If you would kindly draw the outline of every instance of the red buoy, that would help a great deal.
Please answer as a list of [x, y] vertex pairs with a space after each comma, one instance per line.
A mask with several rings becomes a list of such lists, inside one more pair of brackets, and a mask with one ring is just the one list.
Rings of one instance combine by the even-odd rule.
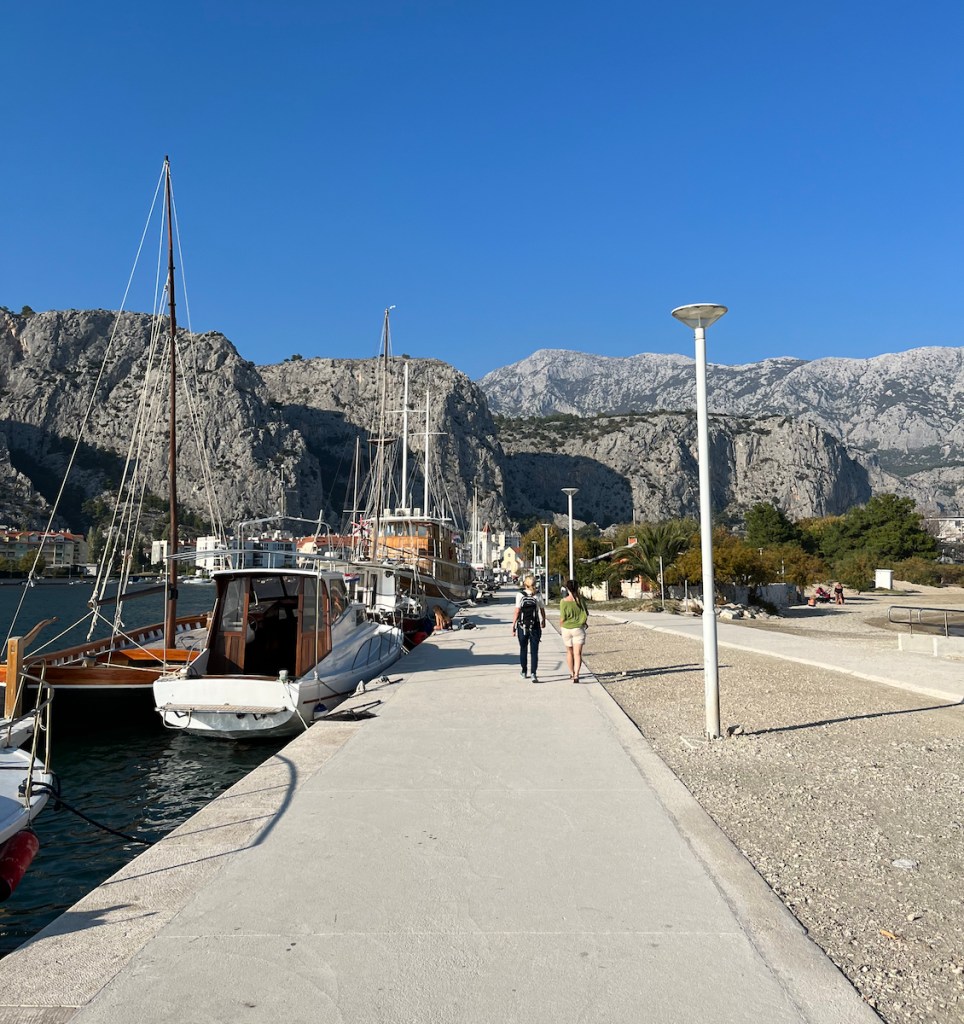
[[32, 830], [25, 829], [12, 836], [0, 849], [0, 901], [6, 900], [14, 891], [26, 872], [40, 848], [39, 838]]

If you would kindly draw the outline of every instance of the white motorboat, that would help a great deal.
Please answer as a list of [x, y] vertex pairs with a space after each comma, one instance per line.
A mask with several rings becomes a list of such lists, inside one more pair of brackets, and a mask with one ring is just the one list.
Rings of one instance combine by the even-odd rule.
[[402, 632], [398, 627], [370, 620], [361, 604], [348, 599], [343, 575], [339, 572], [281, 568], [224, 570], [213, 574], [218, 591], [206, 645], [195, 660], [178, 672], [161, 675], [154, 683], [155, 706], [165, 726], [191, 733], [229, 739], [246, 739], [297, 734], [363, 684], [386, 671], [402, 654]]

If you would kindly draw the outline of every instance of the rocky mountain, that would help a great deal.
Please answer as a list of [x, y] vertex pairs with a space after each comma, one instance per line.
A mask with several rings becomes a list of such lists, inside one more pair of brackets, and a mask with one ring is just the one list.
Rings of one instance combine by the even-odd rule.
[[[854, 458], [863, 463], [875, 488], [896, 488], [931, 509], [955, 512], [964, 502], [964, 349], [931, 347], [862, 360], [830, 358], [808, 361], [783, 357], [740, 366], [708, 366], [708, 401], [711, 411], [722, 415], [750, 417], [788, 416], [810, 420], [843, 442]], [[693, 360], [677, 355], [644, 354], [625, 358], [606, 357], [559, 350], [541, 350], [524, 360], [486, 375], [479, 382], [494, 412], [512, 416], [543, 416], [555, 412], [589, 416], [605, 413], [695, 409], [695, 373]]]
[[[349, 491], [356, 439], [368, 435], [378, 405], [377, 360], [296, 360], [260, 369], [240, 357], [233, 345], [219, 333], [194, 334], [178, 332], [184, 382], [178, 401], [179, 501], [208, 519], [211, 503], [226, 523], [273, 514], [283, 506], [289, 515], [317, 519], [320, 509], [335, 531], [340, 526]], [[107, 493], [120, 476], [140, 402], [153, 402], [147, 418], [152, 424], [149, 487], [156, 495], [166, 494], [167, 364], [159, 365], [148, 315], [102, 311], [52, 311], [27, 318], [0, 311], [0, 468], [9, 462], [0, 491], [0, 509], [9, 523], [43, 526], [43, 514], [55, 497], [77, 437], [84, 433], [58, 523], [77, 527], [85, 499]], [[481, 393], [463, 374], [440, 362], [412, 360], [410, 388], [420, 401], [427, 384], [432, 385], [429, 430], [432, 441], [431, 461], [440, 480], [432, 483], [446, 505], [464, 517], [476, 482], [483, 516], [494, 520], [505, 519], [496, 432]], [[424, 412], [412, 412], [412, 494], [423, 493], [415, 456], [424, 446]], [[391, 430], [398, 426], [402, 360], [392, 362]], [[214, 487], [208, 496], [202, 483], [208, 466]], [[150, 383], [146, 398], [141, 398], [144, 379]], [[398, 504], [398, 495], [386, 495], [385, 501]]]
[[[513, 495], [512, 509], [518, 516], [537, 515], [559, 505], [560, 490], [567, 486], [579, 486], [578, 517], [604, 525], [638, 518], [648, 520], [699, 515], [696, 417], [690, 414], [652, 414], [597, 417], [577, 421], [513, 420], [503, 425], [501, 434], [506, 457], [507, 494]], [[774, 501], [794, 519], [839, 513], [869, 499], [872, 492], [867, 470], [849, 456], [834, 438], [811, 422], [780, 417], [747, 420], [730, 417], [710, 417], [710, 438], [714, 511], [720, 515], [738, 520], [749, 506], [760, 501]]]
[[[696, 514], [697, 480], [695, 422], [693, 414], [624, 411], [634, 406], [679, 407], [692, 392], [690, 361], [679, 357], [637, 357], [632, 373], [614, 360], [539, 353], [499, 384], [496, 374], [485, 379], [499, 408], [523, 410], [515, 419], [494, 418], [481, 388], [449, 365], [435, 360], [391, 359], [382, 400], [382, 361], [374, 359], [293, 359], [260, 368], [242, 358], [228, 339], [217, 333], [178, 335], [185, 386], [178, 400], [179, 498], [185, 507], [210, 519], [209, 505], [229, 524], [278, 512], [325, 521], [336, 531], [354, 498], [356, 449], [366, 477], [370, 437], [399, 435], [405, 365], [409, 374], [408, 505], [422, 506], [426, 413], [432, 495], [468, 527], [474, 494], [481, 518], [499, 526], [530, 516], [550, 517], [566, 510], [562, 486], [579, 486], [578, 517], [605, 526], [618, 521]], [[166, 494], [166, 375], [147, 315], [96, 311], [55, 311], [24, 317], [0, 311], [0, 524], [44, 526], [78, 436], [82, 437], [56, 525], [85, 529], [82, 505], [90, 497], [110, 498], [128, 452], [135, 418], [143, 402], [152, 425], [149, 488], [156, 495]], [[873, 490], [910, 490], [920, 467], [903, 480], [889, 475], [870, 451], [853, 448], [861, 425], [846, 423], [852, 446], [841, 445], [826, 427], [841, 378], [827, 378], [819, 388], [811, 376], [810, 392], [823, 417], [769, 415], [716, 417], [712, 424], [715, 511], [736, 517], [758, 500], [774, 500], [795, 517], [837, 513], [868, 499]], [[749, 367], [713, 369], [718, 403], [724, 391], [733, 405], [773, 404], [773, 395], [808, 364], [771, 359], [753, 376]], [[926, 413], [923, 382], [918, 390], [916, 426], [906, 413], [902, 428], [923, 453], [926, 439], [950, 424], [944, 411]], [[395, 466], [394, 489], [381, 496], [384, 505], [399, 505], [400, 445], [393, 441], [380, 449]], [[952, 468], [935, 468], [931, 495], [960, 486]], [[537, 414], [566, 403], [582, 416], [540, 420]], [[376, 411], [384, 404], [389, 422], [379, 429]], [[766, 399], [752, 393], [753, 381], [763, 380]], [[884, 413], [866, 411], [865, 430]], [[861, 396], [874, 390], [867, 374]], [[537, 367], [541, 386], [531, 385]], [[358, 501], [368, 504], [364, 485]]]
[[[467, 524], [476, 491], [480, 519], [498, 522], [506, 518], [501, 452], [496, 428], [483, 396], [475, 384], [448, 364], [432, 359], [392, 359], [388, 371], [388, 436], [397, 437], [402, 433], [402, 403], [405, 363], [409, 370], [409, 411], [408, 504], [420, 508], [424, 502], [424, 462], [426, 446], [426, 394], [428, 398], [429, 491], [439, 505]], [[271, 401], [283, 421], [303, 438], [308, 450], [316, 460], [325, 479], [332, 524], [338, 522], [354, 496], [353, 469], [356, 437], [362, 440], [363, 473], [369, 458], [367, 437], [379, 437], [378, 415], [383, 361], [376, 359], [337, 359], [316, 358], [289, 361], [259, 368]], [[403, 505], [400, 489], [402, 453], [399, 444], [393, 443], [387, 454], [394, 467], [394, 485], [385, 496], [384, 505]]]
[[[110, 488], [120, 479], [139, 405], [146, 401], [152, 433], [144, 439], [150, 450], [150, 487], [156, 494], [166, 494], [166, 419], [167, 365], [160, 365], [151, 334], [150, 316], [97, 310], [40, 313], [27, 318], [0, 313], [0, 390], [3, 411], [0, 426], [14, 468], [26, 475], [47, 504], [54, 500], [77, 437], [83, 440], [68, 478], [71, 489], [66, 495], [61, 516], [76, 528], [81, 502]], [[298, 484], [308, 508], [321, 492], [320, 473], [307, 456], [303, 439], [280, 422], [260, 375], [220, 333], [191, 335], [181, 331], [179, 340], [192, 391], [181, 395], [178, 420], [180, 473], [179, 498], [187, 507], [205, 513], [210, 502], [202, 484], [205, 461], [218, 484], [214, 498], [229, 521], [261, 514], [278, 506], [282, 466]], [[197, 430], [192, 426], [191, 403], [197, 409]]]

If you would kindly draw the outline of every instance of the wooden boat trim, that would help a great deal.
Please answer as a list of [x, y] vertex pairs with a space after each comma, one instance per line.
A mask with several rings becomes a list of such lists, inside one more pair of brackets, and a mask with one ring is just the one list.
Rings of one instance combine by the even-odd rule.
[[[130, 683], [143, 682], [146, 673], [158, 674], [166, 654], [168, 662], [186, 663], [196, 657], [199, 651], [190, 651], [178, 648], [153, 648], [145, 646], [163, 640], [163, 625], [151, 624], [129, 632], [44, 654], [27, 655], [24, 659], [24, 669], [35, 674], [45, 667], [47, 681], [53, 685], [67, 685], [88, 686], [107, 671], [128, 670]], [[180, 616], [177, 621], [178, 633], [206, 627], [208, 613]], [[60, 677], [59, 669], [82, 677], [73, 682], [69, 679]], [[6, 684], [6, 662], [0, 664], [0, 684]], [[157, 662], [158, 669], [144, 665], [138, 668], [133, 662]], [[90, 665], [77, 664], [86, 659], [92, 661]], [[117, 663], [110, 660], [114, 657], [118, 658]]]
[[195, 713], [252, 714], [260, 714], [265, 715], [276, 714], [293, 709], [282, 706], [226, 705], [192, 704], [179, 704], [169, 703], [155, 709], [162, 714], [167, 712], [176, 714]]

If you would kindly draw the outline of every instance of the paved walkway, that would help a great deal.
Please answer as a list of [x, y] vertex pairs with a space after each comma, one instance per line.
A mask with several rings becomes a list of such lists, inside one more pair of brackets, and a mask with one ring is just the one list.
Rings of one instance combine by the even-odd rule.
[[[718, 645], [759, 653], [813, 666], [823, 667], [941, 699], [964, 700], [964, 664], [961, 660], [898, 650], [898, 634], [893, 634], [893, 650], [884, 650], [858, 642], [843, 643], [826, 640], [818, 633], [806, 636], [723, 621], [717, 621]], [[633, 622], [648, 628], [689, 636], [702, 641], [702, 620], [698, 617], [642, 612], [594, 612], [616, 622]]]
[[415, 650], [369, 698], [383, 700], [366, 722], [321, 722], [54, 922], [31, 942], [0, 962], [0, 1022], [23, 1024], [191, 1024], [203, 1022], [534, 1024], [670, 1022], [856, 1024], [878, 1020], [649, 747], [598, 683], [570, 684], [558, 634], [544, 636], [538, 686], [519, 677], [509, 594], [470, 614], [479, 628], [441, 634]]

